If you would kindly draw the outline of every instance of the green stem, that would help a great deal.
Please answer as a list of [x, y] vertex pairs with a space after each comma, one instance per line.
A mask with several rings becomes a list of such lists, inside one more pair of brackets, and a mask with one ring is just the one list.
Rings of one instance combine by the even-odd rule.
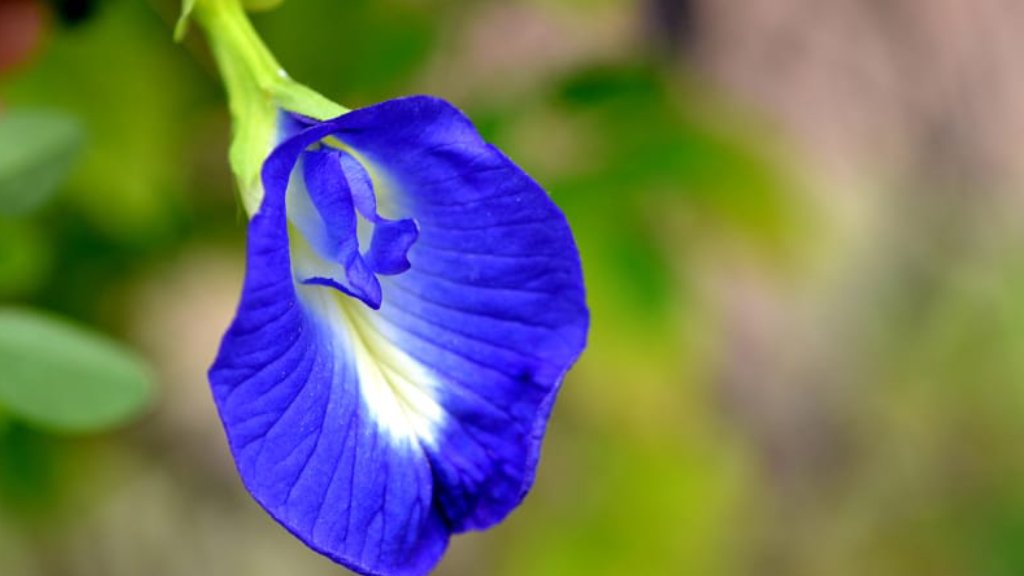
[[238, 181], [240, 196], [246, 212], [251, 216], [257, 211], [262, 195], [259, 174], [262, 161], [275, 143], [275, 128], [277, 113], [273, 98], [272, 85], [281, 68], [253, 29], [238, 0], [198, 0], [193, 16], [206, 32], [212, 52], [224, 82], [232, 121], [233, 136], [229, 154], [230, 163]]
[[282, 109], [297, 112], [316, 119], [323, 120], [344, 114], [349, 110], [325, 98], [316, 92], [290, 79], [261, 39], [249, 20], [239, 0], [197, 0], [194, 13], [195, 18], [205, 31], [225, 85], [234, 132], [230, 153], [230, 162], [239, 184], [242, 201], [248, 214], [254, 214], [263, 195], [259, 175], [262, 163], [276, 143], [278, 117]]
[[[284, 72], [271, 53], [264, 44], [251, 24], [238, 0], [199, 0], [196, 6], [195, 17], [207, 32], [215, 58], [228, 86], [229, 94], [232, 90], [232, 82], [248, 81], [268, 93], [272, 93], [274, 83]], [[236, 84], [235, 88], [252, 88], [252, 85], [243, 87]], [[242, 75], [249, 77], [243, 80]]]
[[[249, 20], [239, 0], [199, 0], [196, 7], [197, 19], [206, 30], [229, 91], [232, 91], [231, 82], [243, 80], [239, 78], [228, 79], [228, 75], [239, 76], [241, 71], [231, 69], [244, 68], [244, 72], [256, 86], [281, 106], [323, 120], [341, 115], [349, 110], [290, 78], [263, 42]], [[241, 89], [250, 89], [251, 86], [235, 86]]]

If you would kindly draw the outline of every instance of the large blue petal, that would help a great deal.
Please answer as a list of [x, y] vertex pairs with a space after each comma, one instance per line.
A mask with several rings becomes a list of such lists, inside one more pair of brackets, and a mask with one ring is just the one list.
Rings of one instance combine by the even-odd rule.
[[350, 334], [333, 314], [327, 288], [297, 285], [293, 282], [285, 203], [287, 176], [305, 145], [301, 139], [283, 144], [267, 162], [264, 172], [265, 200], [249, 226], [247, 272], [238, 313], [225, 336], [210, 375], [212, 389], [241, 477], [257, 501], [276, 519], [313, 548], [364, 574], [424, 575], [438, 561], [447, 544], [449, 529], [434, 505], [433, 474], [419, 445], [397, 442], [371, 417], [362, 392]]
[[[264, 165], [265, 200], [250, 224], [246, 281], [239, 309], [210, 374], [213, 391], [241, 476], [254, 497], [281, 523], [315, 549], [365, 574], [426, 574], [443, 553], [449, 533], [488, 526], [502, 519], [522, 500], [531, 485], [549, 412], [564, 375], [584, 347], [588, 320], [578, 256], [565, 219], [541, 188], [504, 156], [481, 139], [467, 119], [442, 100], [416, 97], [388, 102], [308, 127], [280, 145]], [[293, 167], [308, 146], [331, 134], [371, 170], [383, 214], [394, 220], [414, 218], [420, 231], [408, 253], [409, 271], [381, 279], [382, 305], [376, 312], [327, 287], [295, 283], [284, 196]]]
[[579, 259], [566, 219], [544, 191], [497, 149], [483, 141], [468, 119], [445, 101], [413, 96], [353, 112], [336, 120], [334, 136], [360, 155], [375, 174], [379, 189], [386, 188], [396, 217], [414, 217], [421, 233], [409, 253], [410, 271], [382, 280], [384, 300], [380, 313], [386, 335], [442, 379], [439, 399], [451, 422], [437, 445], [427, 447], [445, 517], [455, 531], [486, 527], [500, 520], [520, 502], [532, 484], [545, 425], [562, 377], [585, 346], [588, 317]]

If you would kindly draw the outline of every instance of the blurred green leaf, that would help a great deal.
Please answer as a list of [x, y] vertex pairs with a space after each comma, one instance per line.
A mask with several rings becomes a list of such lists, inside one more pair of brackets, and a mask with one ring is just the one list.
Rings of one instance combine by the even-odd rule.
[[89, 140], [67, 182], [61, 202], [80, 213], [89, 224], [108, 237], [124, 243], [143, 243], [161, 240], [174, 233], [191, 172], [188, 164], [183, 162], [194, 123], [204, 100], [221, 105], [213, 82], [206, 82], [186, 51], [169, 41], [168, 25], [147, 4], [138, 2], [105, 2], [95, 16], [71, 32], [53, 35], [37, 64], [0, 85], [0, 98], [12, 105], [43, 105], [69, 111], [81, 120]]
[[13, 109], [0, 116], [0, 213], [11, 214], [23, 214], [37, 208], [50, 198], [65, 177], [83, 141], [83, 129], [75, 117], [57, 111]]
[[38, 426], [61, 432], [90, 432], [118, 425], [139, 414], [149, 404], [153, 387], [148, 369], [139, 358], [116, 343], [100, 335], [57, 319], [27, 310], [0, 309], [0, 405], [14, 417]]

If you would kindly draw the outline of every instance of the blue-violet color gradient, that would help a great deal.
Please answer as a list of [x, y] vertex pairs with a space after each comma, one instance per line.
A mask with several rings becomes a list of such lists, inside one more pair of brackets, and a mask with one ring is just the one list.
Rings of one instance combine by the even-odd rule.
[[389, 101], [322, 122], [287, 114], [282, 124], [282, 140], [262, 166], [264, 199], [249, 225], [246, 276], [239, 307], [210, 372], [211, 388], [242, 478], [252, 495], [273, 517], [311, 547], [363, 575], [425, 575], [438, 563], [451, 534], [495, 525], [522, 501], [533, 481], [546, 424], [563, 377], [584, 348], [589, 320], [578, 253], [564, 216], [538, 184], [480, 136], [466, 117], [448, 103], [427, 96]]

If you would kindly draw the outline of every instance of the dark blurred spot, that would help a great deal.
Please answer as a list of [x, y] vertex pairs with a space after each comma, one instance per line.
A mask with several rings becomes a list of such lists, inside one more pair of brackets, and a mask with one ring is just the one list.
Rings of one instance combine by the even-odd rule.
[[610, 65], [587, 68], [568, 77], [559, 88], [560, 99], [569, 104], [581, 106], [605, 104], [614, 101], [650, 100], [654, 96], [660, 95], [664, 89], [664, 80], [657, 70], [643, 65], [631, 65], [625, 66]]
[[695, 0], [648, 0], [647, 15], [647, 24], [654, 47], [660, 53], [670, 58], [674, 58], [688, 52], [693, 45], [696, 32], [696, 19]]
[[49, 0], [59, 20], [64, 23], [70, 25], [74, 25], [79, 24], [87, 20], [95, 14], [99, 0]]
[[19, 515], [35, 515], [52, 508], [55, 503], [57, 482], [56, 463], [58, 444], [52, 437], [16, 422], [8, 422], [0, 431], [0, 510]]

